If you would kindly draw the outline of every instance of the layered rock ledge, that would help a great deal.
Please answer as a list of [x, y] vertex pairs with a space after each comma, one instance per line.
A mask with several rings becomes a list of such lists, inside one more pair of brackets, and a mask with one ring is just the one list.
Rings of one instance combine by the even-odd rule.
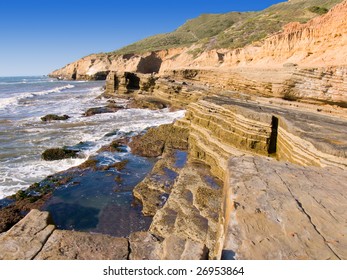
[[[285, 105], [274, 104], [272, 100], [234, 98], [231, 94], [210, 96], [188, 106], [185, 118], [177, 122], [173, 125], [188, 132], [188, 154], [187, 161], [181, 169], [175, 169], [172, 165], [169, 151], [164, 153], [153, 173], [137, 186], [134, 192], [144, 205], [144, 212], [154, 216], [150, 232], [165, 241], [172, 233], [182, 238], [205, 244], [209, 254], [209, 259], [231, 258], [244, 259], [344, 259], [346, 255], [346, 223], [343, 218], [344, 208], [347, 200], [343, 193], [346, 179], [346, 119], [299, 105], [294, 102], [289, 102]], [[166, 167], [176, 172], [175, 180], [169, 184], [169, 192], [165, 187], [154, 175], [159, 176]], [[150, 140], [146, 145], [155, 145], [157, 138], [155, 132], [160, 136], [166, 128], [162, 127], [151, 131]], [[225, 183], [222, 188], [206, 180], [205, 175]], [[166, 203], [160, 204], [160, 196], [168, 194]]]

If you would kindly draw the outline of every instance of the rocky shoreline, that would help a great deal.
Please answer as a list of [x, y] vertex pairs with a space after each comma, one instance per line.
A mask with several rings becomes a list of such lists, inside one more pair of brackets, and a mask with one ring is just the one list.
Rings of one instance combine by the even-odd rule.
[[[84, 258], [161, 259], [345, 259], [347, 242], [344, 230], [346, 225], [343, 216], [346, 199], [343, 192], [347, 166], [345, 130], [347, 120], [334, 112], [324, 112], [324, 107], [289, 101], [253, 97], [232, 92], [216, 94], [214, 88], [202, 89], [190, 82], [166, 80], [162, 80], [154, 92], [134, 91], [122, 94], [112, 93], [118, 98], [127, 94], [127, 98], [157, 100], [158, 96], [168, 104], [181, 107], [185, 106], [187, 110], [186, 117], [171, 124], [149, 129], [145, 134], [119, 141], [101, 149], [116, 152], [126, 145], [130, 146], [133, 154], [155, 159], [153, 166], [132, 191], [135, 198], [141, 202], [143, 215], [153, 217], [145, 230], [137, 231], [133, 228], [124, 235], [106, 233], [119, 237], [104, 237], [90, 233], [77, 233], [56, 229], [56, 235], [49, 233], [37, 255], [27, 258], [58, 259]], [[8, 242], [16, 243], [14, 235], [20, 238], [25, 233], [13, 233], [11, 227], [32, 209], [41, 209], [54, 190], [61, 185], [73, 188], [73, 177], [95, 176], [100, 169], [95, 159], [91, 158], [78, 168], [50, 177], [51, 185], [39, 184], [31, 187], [32, 196], [25, 192], [17, 193], [15, 203], [1, 209], [2, 233], [0, 240], [0, 248], [8, 248]], [[79, 238], [83, 240], [114, 238], [114, 242], [122, 244], [125, 253], [120, 257], [106, 251], [92, 257], [95, 248], [89, 245], [86, 255], [79, 253], [70, 254]], [[183, 88], [174, 94], [179, 97], [185, 87], [193, 101], [183, 100], [176, 103], [170, 99], [164, 99], [163, 95], [172, 84], [181, 84]], [[5, 249], [1, 258], [23, 258], [22, 251], [27, 250], [19, 245], [16, 254], [10, 255], [11, 249]], [[128, 164], [124, 162], [107, 168], [123, 168]], [[63, 253], [56, 246], [68, 246], [69, 250]], [[19, 223], [31, 223], [31, 218], [25, 218]], [[116, 177], [112, 180], [122, 182], [122, 177]], [[129, 251], [127, 243], [136, 248]], [[176, 254], [169, 248], [177, 248]], [[13, 218], [10, 223], [5, 217]]]
[[[191, 53], [197, 46], [131, 55], [91, 55], [52, 73], [51, 76], [67, 79], [106, 79], [104, 96], [110, 99], [109, 105], [103, 108], [92, 108], [86, 112], [85, 116], [131, 108], [163, 109], [186, 109], [185, 117], [171, 124], [148, 129], [146, 133], [127, 139], [122, 143], [114, 143], [104, 149], [118, 153], [122, 145], [131, 146], [132, 153], [127, 161], [100, 169], [97, 156], [89, 159], [79, 167], [53, 176], [2, 202], [0, 213], [0, 259], [265, 259], [317, 259], [322, 260], [347, 259], [347, 195], [347, 160], [346, 57], [340, 55], [346, 53], [347, 1], [343, 2], [324, 15], [317, 17], [304, 24], [294, 23], [286, 25], [282, 31], [241, 49], [227, 50], [204, 50], [195, 57]], [[92, 189], [106, 181], [116, 184], [115, 188], [95, 199], [102, 206], [116, 192], [123, 204], [118, 205], [110, 204], [102, 209], [102, 226], [95, 229], [111, 229], [104, 235], [88, 230], [90, 225], [83, 225], [84, 232], [66, 230], [53, 225], [46, 211], [41, 212], [45, 204], [60, 187], [71, 191], [64, 199], [81, 189], [77, 186], [83, 181]], [[95, 227], [98, 215], [83, 204], [81, 218], [92, 218]], [[121, 108], [112, 103], [112, 98], [124, 98], [126, 105]], [[76, 211], [57, 199], [63, 213]], [[79, 194], [73, 202], [77, 205], [83, 196]], [[107, 173], [121, 168], [128, 172]], [[134, 177], [134, 172], [141, 169], [145, 170]], [[339, 35], [330, 30], [339, 30]], [[126, 230], [120, 225], [129, 225]], [[126, 190], [123, 197], [122, 188]]]

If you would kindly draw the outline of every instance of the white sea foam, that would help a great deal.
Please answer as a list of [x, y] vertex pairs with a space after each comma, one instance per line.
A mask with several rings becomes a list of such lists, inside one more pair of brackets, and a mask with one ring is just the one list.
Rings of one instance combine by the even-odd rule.
[[46, 162], [41, 160], [30, 162], [30, 164], [24, 165], [17, 164], [13, 166], [9, 165], [6, 171], [1, 173], [3, 173], [0, 180], [0, 199], [13, 194], [21, 189], [26, 189], [31, 184], [39, 181], [51, 174], [65, 170], [71, 167], [76, 166], [80, 164], [86, 160], [86, 158], [79, 158], [75, 159], [68, 159], [52, 162]]
[[0, 82], [0, 85], [11, 85], [28, 84], [26, 85], [35, 84], [40, 84], [44, 82], [57, 82], [57, 80], [51, 79], [48, 80], [47, 78], [37, 79], [38, 78], [34, 79], [23, 79], [19, 81], [12, 81]]
[[[33, 87], [28, 87], [26, 92], [0, 99], [0, 109], [7, 107], [6, 110], [0, 111], [0, 115], [4, 120], [0, 122], [0, 126], [6, 133], [6, 137], [0, 135], [0, 148], [6, 146], [6, 150], [0, 150], [0, 198], [14, 193], [20, 189], [25, 189], [31, 184], [42, 180], [47, 176], [80, 164], [90, 156], [95, 154], [103, 146], [125, 133], [131, 132], [137, 133], [142, 131], [146, 128], [172, 122], [176, 119], [184, 117], [184, 111], [170, 112], [166, 109], [157, 111], [138, 109], [121, 110], [115, 113], [101, 114], [88, 117], [82, 115], [87, 109], [106, 105], [107, 99], [94, 99], [101, 94], [101, 83], [96, 88], [97, 83], [79, 83], [71, 82], [67, 84], [60, 84], [61, 86], [45, 90], [35, 91]], [[76, 145], [81, 142], [87, 143], [81, 153], [81, 158], [47, 162], [40, 159], [41, 152], [49, 148]], [[39, 118], [46, 114], [68, 114], [71, 118], [65, 121], [43, 123]], [[62, 92], [63, 93], [46, 97], [32, 98], [32, 97]], [[117, 159], [110, 155], [106, 160], [113, 161]], [[114, 100], [118, 104], [124, 104], [124, 100]], [[14, 104], [21, 106], [10, 106]], [[46, 79], [43, 83], [47, 83]]]
[[27, 92], [21, 93], [16, 96], [11, 97], [3, 98], [0, 99], [0, 109], [4, 108], [10, 105], [17, 105], [19, 101], [27, 98], [31, 98], [35, 96], [48, 95], [46, 94], [57, 93], [64, 91], [64, 90], [73, 88], [76, 86], [72, 85], [68, 84], [68, 85], [60, 87], [53, 88], [53, 89], [35, 92]]
[[[149, 127], [173, 122], [176, 119], [184, 117], [184, 111], [170, 112], [166, 109], [158, 111], [145, 110], [141, 109], [130, 109], [111, 114], [104, 114], [93, 116], [96, 117], [85, 118], [86, 120], [95, 123], [91, 124], [86, 123], [83, 127], [72, 129], [72, 133], [67, 133], [68, 137], [55, 138], [39, 136], [41, 132], [46, 135], [47, 131], [35, 128], [26, 129], [30, 134], [34, 133], [36, 140], [30, 140], [36, 142], [37, 149], [46, 143], [45, 148], [76, 144], [80, 142], [91, 142], [95, 144], [88, 149], [80, 153], [82, 158], [59, 160], [60, 161], [47, 162], [40, 159], [30, 159], [23, 164], [22, 159], [15, 162], [10, 162], [6, 161], [6, 166], [0, 168], [0, 198], [14, 193], [20, 189], [24, 189], [33, 183], [41, 180], [51, 174], [62, 171], [82, 163], [90, 156], [95, 154], [101, 147], [108, 144], [118, 136], [105, 137], [106, 134], [114, 130], [118, 130], [125, 133], [131, 132], [138, 133]], [[115, 156], [105, 154], [105, 158], [111, 163], [116, 161]], [[50, 127], [49, 133], [55, 132]]]

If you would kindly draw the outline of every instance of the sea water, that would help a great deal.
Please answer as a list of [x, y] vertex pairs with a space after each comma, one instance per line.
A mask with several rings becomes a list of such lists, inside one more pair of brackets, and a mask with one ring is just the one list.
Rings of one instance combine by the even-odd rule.
[[[127, 133], [138, 133], [149, 127], [172, 122], [176, 119], [183, 117], [185, 111], [170, 112], [166, 109], [155, 111], [140, 109], [129, 109], [116, 112], [96, 115], [88, 117], [83, 116], [84, 111], [92, 107], [99, 107], [107, 104], [107, 99], [96, 98], [103, 92], [104, 81], [60, 81], [47, 77], [0, 77], [0, 198], [13, 194], [20, 189], [25, 189], [33, 183], [40, 181], [49, 175], [80, 164], [87, 159], [90, 155], [94, 155], [101, 146], [105, 145]], [[83, 152], [78, 159], [68, 159], [48, 162], [41, 159], [42, 152], [48, 148], [78, 145], [83, 142]], [[43, 122], [40, 118], [48, 114], [69, 115], [70, 119], [63, 121]], [[125, 100], [116, 100], [119, 104], [123, 104]]]

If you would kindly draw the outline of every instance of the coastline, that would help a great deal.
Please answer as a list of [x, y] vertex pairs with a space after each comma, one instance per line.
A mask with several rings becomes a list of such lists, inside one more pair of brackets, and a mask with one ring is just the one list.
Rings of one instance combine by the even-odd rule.
[[[141, 207], [132, 196], [132, 188], [136, 185], [149, 173], [155, 162], [155, 158], [146, 158], [132, 154], [128, 145], [135, 133], [120, 133], [121, 136], [101, 148], [79, 165], [50, 175], [40, 181], [33, 184], [26, 189], [1, 199], [0, 209], [1, 217], [0, 231], [3, 232], [8, 230], [28, 213], [32, 209], [48, 210], [52, 213], [53, 219], [57, 221], [57, 227], [63, 229], [91, 231], [99, 232], [116, 236], [127, 236], [132, 232], [126, 229], [123, 233], [111, 223], [117, 224], [117, 219], [113, 218], [113, 222], [105, 220], [106, 225], [100, 225], [97, 229], [98, 220], [106, 219], [101, 216], [112, 216], [112, 211], [120, 212], [125, 211], [122, 218], [125, 228], [128, 221], [123, 218], [132, 214], [136, 221], [133, 227], [139, 230], [147, 228], [149, 219], [141, 215]], [[98, 114], [113, 113], [102, 109], [114, 106], [112, 100], [104, 107], [86, 109], [86, 117]], [[138, 108], [148, 109], [148, 107], [133, 103], [128, 106], [121, 106], [115, 111]], [[49, 160], [58, 160], [63, 158], [55, 158], [55, 149], [47, 149], [43, 154], [54, 153], [46, 158], [46, 164], [50, 164]], [[74, 151], [83, 152], [83, 142], [68, 148]], [[111, 213], [99, 214], [102, 208]], [[107, 163], [110, 156], [117, 162]], [[69, 217], [70, 222], [63, 221]], [[87, 220], [81, 223], [78, 219]], [[92, 230], [88, 227], [93, 223]], [[140, 134], [145, 132], [148, 128], [140, 132]], [[112, 204], [107, 207], [107, 201]], [[66, 158], [71, 158], [68, 153]], [[151, 108], [159, 110], [163, 108]], [[88, 206], [84, 208], [83, 203]], [[93, 114], [89, 113], [93, 109]]]
[[[303, 191], [297, 199], [294, 193], [299, 191], [298, 187], [307, 184], [313, 171], [324, 179], [320, 183], [329, 184], [338, 178], [343, 182], [345, 175], [345, 158], [339, 152], [340, 143], [333, 144], [327, 135], [325, 146], [322, 142], [315, 144], [317, 138], [300, 119], [309, 119], [309, 124], [319, 123], [324, 128], [335, 132], [329, 135], [343, 142], [345, 120], [336, 121], [333, 113], [315, 109], [321, 107], [286, 101], [286, 107], [281, 100], [241, 97], [234, 93], [209, 96], [208, 92], [216, 92], [212, 88], [202, 89], [190, 82], [160, 81], [160, 86], [172, 84], [194, 89], [196, 94], [190, 96], [194, 101], [189, 103], [185, 117], [172, 124], [151, 128], [144, 133], [129, 139], [124, 139], [100, 150], [118, 153], [130, 150], [124, 145], [130, 145], [133, 155], [137, 154], [153, 159], [153, 165], [128, 190], [129, 198], [125, 204], [134, 209], [140, 219], [147, 219], [148, 223], [142, 223], [142, 227], [130, 222], [128, 212], [122, 208], [109, 207], [102, 220], [104, 231], [95, 231], [124, 238], [140, 251], [131, 249], [125, 259], [234, 259], [255, 257], [259, 259], [296, 258], [320, 259], [327, 258], [344, 258], [345, 250], [336, 248], [329, 243], [319, 241], [322, 234], [326, 240], [335, 234], [330, 231], [317, 235], [314, 229], [320, 226], [306, 219], [311, 195]], [[66, 190], [78, 193], [78, 186], [84, 179], [97, 188], [106, 180], [119, 186], [127, 182], [138, 167], [138, 163], [125, 160], [114, 166], [101, 166], [92, 158], [77, 168], [51, 176], [48, 180], [58, 184], [63, 183], [62, 193]], [[246, 183], [250, 176], [255, 176], [247, 189], [258, 188], [257, 178], [264, 176], [264, 182], [271, 180], [277, 169], [276, 165], [283, 169], [280, 176], [288, 190], [266, 187], [263, 191], [266, 197], [271, 194], [282, 203], [294, 203], [289, 209], [269, 204], [268, 199], [245, 203], [244, 194], [240, 196], [238, 186]], [[259, 233], [245, 230], [261, 222], [265, 228], [271, 225], [274, 214], [277, 218], [278, 237], [283, 236], [281, 243], [271, 239], [265, 244], [260, 240], [259, 246], [244, 246]], [[311, 219], [327, 219], [338, 228], [343, 227], [343, 220], [334, 221], [326, 217], [325, 208], [336, 212], [335, 219], [340, 216], [334, 202], [328, 206], [320, 203], [310, 210]], [[301, 228], [312, 228], [310, 235], [311, 242], [305, 250], [308, 255], [295, 255], [295, 250], [305, 245], [299, 240], [287, 239], [288, 231], [286, 227], [293, 227], [294, 236], [302, 236]], [[28, 211], [32, 208], [51, 209], [42, 207], [46, 204], [38, 200], [31, 203], [32, 197], [26, 197], [19, 193], [19, 203], [28, 202], [24, 210]], [[294, 206], [298, 211], [298, 219], [302, 221], [295, 226], [285, 218]], [[341, 200], [345, 199], [339, 189], [323, 190], [316, 181], [314, 187], [322, 191], [315, 196], [316, 200], [327, 192], [339, 192]], [[139, 100], [156, 100], [157, 93], [149, 92], [144, 95], [140, 88]], [[43, 199], [55, 199], [42, 182], [34, 192], [44, 188], [47, 193], [41, 193]], [[95, 221], [96, 214], [83, 208], [78, 219], [87, 217]], [[71, 234], [58, 224], [55, 228], [60, 239]], [[70, 258], [58, 253], [55, 248], [44, 258]], [[166, 99], [160, 98], [174, 107], [182, 107], [182, 103]], [[76, 209], [62, 206], [62, 213], [72, 215]], [[255, 213], [263, 219], [250, 219], [245, 222], [237, 222]], [[298, 172], [307, 172], [305, 176], [294, 180], [290, 177]], [[345, 237], [335, 235], [336, 244], [345, 244]], [[19, 222], [21, 210], [17, 209], [11, 213]], [[177, 253], [166, 254], [173, 245], [180, 249]], [[293, 148], [300, 142], [306, 146], [302, 151]], [[118, 173], [124, 168], [130, 177], [124, 178]], [[122, 231], [117, 227], [123, 223], [128, 226], [128, 230]], [[258, 162], [265, 161], [260, 164], [269, 168], [259, 172]], [[306, 134], [298, 134], [294, 127], [306, 130]], [[137, 99], [137, 94], [132, 92], [125, 97]], [[320, 158], [311, 158], [311, 152], [320, 154]], [[46, 242], [41, 248], [42, 252], [48, 250]], [[283, 196], [283, 190], [294, 197]], [[248, 171], [254, 161], [255, 170]], [[64, 238], [76, 242], [74, 236]], [[140, 204], [133, 204], [133, 195]], [[323, 248], [314, 253], [317, 245]], [[114, 191], [119, 194], [123, 186]], [[275, 140], [276, 150], [271, 149]], [[85, 226], [86, 235], [91, 231]], [[278, 122], [274, 127], [274, 115]], [[62, 223], [69, 224], [63, 217]], [[278, 133], [274, 139], [274, 129]], [[131, 165], [136, 169], [127, 169]], [[106, 259], [111, 256], [102, 255]], [[3, 236], [10, 234], [10, 230]], [[244, 168], [238, 167], [246, 164]]]
[[[103, 96], [109, 100], [102, 105], [96, 98], [92, 105], [76, 118], [91, 138], [102, 129], [101, 141], [93, 146], [95, 153], [79, 166], [54, 174], [9, 198], [0, 201], [0, 259], [48, 259], [205, 260], [347, 260], [347, 192], [347, 62], [345, 57], [347, 42], [347, 0], [330, 9], [319, 9], [323, 14], [316, 17], [309, 7], [296, 9], [309, 17], [305, 23], [293, 22], [283, 26], [283, 30], [236, 49], [217, 48], [218, 37], [209, 37], [211, 41], [159, 50], [122, 54], [118, 52], [89, 55], [49, 74], [65, 83], [69, 80], [106, 80]], [[50, 146], [42, 155], [47, 160], [77, 157], [88, 141], [73, 144], [60, 142], [59, 147]], [[4, 101], [20, 105], [25, 118], [27, 105], [37, 107], [30, 98], [38, 96], [44, 107], [52, 89], [23, 94], [24, 100], [10, 97]], [[60, 128], [71, 127], [69, 116], [52, 105], [56, 111], [42, 118], [42, 123], [53, 125], [55, 121], [69, 124]], [[306, 6], [310, 1], [289, 2], [275, 7], [285, 13], [297, 4]], [[63, 100], [64, 90], [74, 88], [69, 85], [53, 88], [67, 105], [76, 99]], [[123, 130], [109, 128], [117, 121], [122, 122]], [[138, 112], [136, 108], [146, 108], [146, 114], [131, 114]], [[279, 19], [270, 13], [267, 23]], [[65, 141], [63, 128], [59, 133]], [[231, 28], [223, 30], [227, 35]]]

